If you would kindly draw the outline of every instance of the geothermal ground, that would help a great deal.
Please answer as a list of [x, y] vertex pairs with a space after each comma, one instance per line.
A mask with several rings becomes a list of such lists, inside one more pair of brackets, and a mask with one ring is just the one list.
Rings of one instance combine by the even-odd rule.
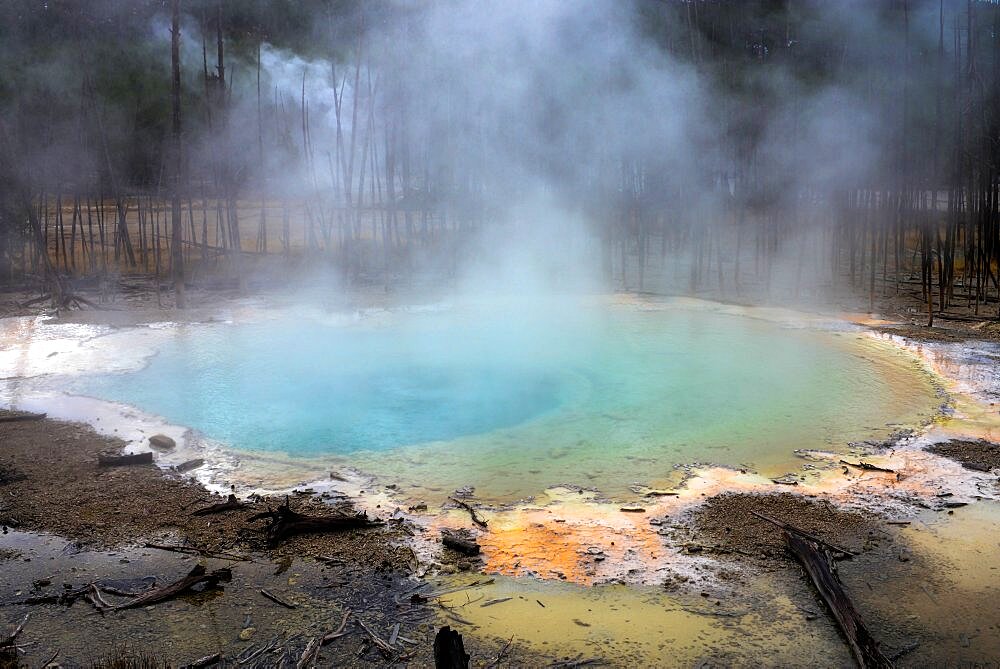
[[[1000, 629], [987, 615], [1000, 584], [993, 527], [1000, 514], [996, 496], [996, 348], [958, 330], [929, 344], [894, 332], [885, 322], [850, 334], [913, 361], [921, 370], [907, 377], [932, 389], [933, 411], [866, 442], [800, 450], [782, 471], [690, 463], [616, 496], [585, 485], [555, 485], [521, 499], [485, 499], [472, 490], [423, 484], [412, 489], [356, 466], [329, 471], [318, 481], [303, 464], [210, 444], [135, 409], [66, 396], [28, 379], [60, 356], [65, 369], [94, 362], [72, 352], [95, 326], [147, 331], [160, 314], [141, 310], [87, 315], [88, 323], [28, 318], [38, 325], [32, 354], [20, 356], [22, 373], [5, 379], [8, 404], [65, 418], [0, 422], [0, 518], [5, 524], [0, 621], [12, 629], [29, 616], [16, 640], [18, 660], [35, 666], [54, 656], [64, 666], [87, 665], [110, 653], [149, 653], [179, 665], [219, 653], [228, 666], [294, 665], [308, 648], [329, 664], [431, 663], [434, 632], [444, 624], [460, 631], [476, 666], [540, 666], [588, 662], [620, 666], [660, 663], [665, 656], [678, 665], [804, 664], [849, 665], [852, 657], [802, 568], [787, 552], [780, 530], [757, 514], [789, 524], [855, 555], [837, 563], [841, 579], [886, 656], [903, 666], [986, 661], [1000, 654]], [[251, 518], [288, 500], [296, 512], [323, 517], [362, 510], [381, 525], [269, 542], [265, 521]], [[197, 565], [232, 571], [228, 582], [136, 609], [116, 610], [139, 593], [175, 582]], [[179, 445], [154, 455], [159, 466], [100, 467], [97, 456], [108, 451], [147, 452], [152, 432], [172, 434]], [[275, 310], [271, 302], [247, 299], [234, 308], [210, 304], [188, 315], [193, 322]], [[442, 530], [454, 530], [479, 544], [481, 553], [471, 557], [441, 546]], [[25, 342], [24, 319], [6, 321], [4, 353]], [[194, 513], [224, 501], [234, 491], [242, 507], [205, 515]], [[196, 458], [206, 461], [184, 473], [169, 468]]]

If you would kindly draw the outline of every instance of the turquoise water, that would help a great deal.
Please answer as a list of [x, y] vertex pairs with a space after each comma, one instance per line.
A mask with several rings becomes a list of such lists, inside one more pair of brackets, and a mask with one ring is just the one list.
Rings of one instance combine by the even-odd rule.
[[887, 424], [915, 421], [933, 405], [932, 391], [911, 360], [856, 335], [787, 328], [760, 320], [686, 308], [644, 309], [629, 305], [543, 302], [461, 307], [426, 313], [397, 312], [345, 322], [293, 316], [259, 323], [188, 325], [167, 338], [145, 369], [132, 373], [91, 376], [78, 380], [74, 392], [125, 402], [244, 450], [278, 452], [294, 457], [347, 463], [420, 486], [477, 486], [482, 493], [500, 497], [529, 495], [557, 482], [592, 485], [609, 492], [625, 489], [631, 482], [665, 480], [676, 463], [707, 462], [764, 468], [785, 466], [795, 448], [829, 447], [888, 431]]

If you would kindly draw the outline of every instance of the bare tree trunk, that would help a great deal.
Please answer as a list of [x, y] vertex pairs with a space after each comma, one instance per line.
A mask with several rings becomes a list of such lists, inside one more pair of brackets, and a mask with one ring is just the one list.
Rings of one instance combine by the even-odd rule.
[[179, 49], [180, 38], [179, 34], [180, 0], [172, 0], [171, 50], [172, 72], [172, 122], [171, 147], [173, 162], [173, 173], [170, 181], [171, 187], [171, 266], [175, 297], [175, 307], [182, 310], [185, 306], [185, 295], [182, 238], [182, 214], [180, 192], [180, 185], [182, 168], [181, 141], [180, 72]]

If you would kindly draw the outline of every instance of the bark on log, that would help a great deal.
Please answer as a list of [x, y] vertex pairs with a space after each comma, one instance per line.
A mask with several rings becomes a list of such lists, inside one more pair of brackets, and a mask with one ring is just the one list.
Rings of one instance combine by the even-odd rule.
[[448, 626], [444, 626], [438, 632], [434, 641], [434, 656], [436, 669], [468, 669], [470, 657], [465, 651], [462, 635], [454, 631]]
[[98, 454], [98, 462], [99, 466], [106, 467], [153, 464], [153, 452], [145, 452], [136, 454], [124, 455], [106, 454], [104, 453]]
[[753, 515], [774, 525], [786, 531], [792, 532], [829, 549], [834, 552], [853, 557], [857, 555], [857, 553], [829, 543], [822, 539], [784, 522], [766, 515], [750, 510]]
[[197, 584], [204, 583], [207, 588], [215, 587], [219, 582], [228, 582], [232, 575], [230, 568], [221, 568], [208, 573], [203, 565], [196, 565], [187, 575], [175, 582], [161, 588], [156, 588], [140, 596], [133, 600], [114, 607], [117, 610], [136, 608], [147, 606], [171, 599], [189, 590]]
[[871, 471], [889, 473], [896, 473], [895, 470], [887, 468], [880, 467], [866, 462], [860, 461], [856, 463], [851, 462], [841, 459], [839, 463], [852, 467], [867, 471]]
[[467, 555], [477, 555], [480, 551], [480, 546], [474, 540], [455, 531], [446, 529], [442, 531], [441, 538], [442, 544], [446, 547]]
[[219, 513], [231, 510], [243, 509], [246, 505], [238, 500], [235, 494], [230, 494], [226, 502], [218, 503], [192, 512], [191, 516], [201, 516]]
[[892, 667], [892, 663], [880, 650], [878, 644], [864, 624], [838, 577], [831, 557], [821, 544], [786, 528], [783, 533], [787, 546], [803, 566], [843, 633], [859, 666], [863, 669], [884, 669]]
[[204, 459], [197, 458], [195, 459], [189, 460], [172, 467], [173, 470], [179, 473], [184, 473], [203, 466], [205, 463]]
[[265, 519], [271, 521], [265, 530], [268, 541], [271, 545], [277, 545], [289, 537], [300, 534], [337, 532], [353, 529], [380, 526], [384, 524], [381, 520], [370, 520], [365, 512], [352, 514], [339, 513], [327, 516], [314, 516], [301, 514], [290, 509], [289, 501], [286, 496], [285, 503], [276, 510], [271, 510], [251, 516], [249, 522]]

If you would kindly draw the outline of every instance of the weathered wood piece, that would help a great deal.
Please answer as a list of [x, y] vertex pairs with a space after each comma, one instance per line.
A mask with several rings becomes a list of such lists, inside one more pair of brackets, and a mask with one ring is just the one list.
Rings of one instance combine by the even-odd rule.
[[201, 516], [221, 513], [227, 511], [241, 509], [247, 506], [238, 500], [235, 494], [230, 494], [225, 502], [214, 504], [204, 508], [195, 511], [190, 514], [193, 516]]
[[456, 632], [446, 625], [441, 628], [435, 637], [434, 644], [435, 669], [468, 669], [470, 658], [469, 654], [465, 652], [462, 635]]
[[782, 534], [789, 549], [803, 566], [806, 572], [829, 609], [844, 635], [858, 664], [861, 669], [886, 669], [892, 667], [892, 663], [881, 651], [877, 642], [866, 627], [839, 579], [832, 559], [823, 545], [793, 530], [785, 529]]
[[480, 546], [471, 538], [453, 530], [443, 529], [441, 533], [441, 541], [444, 546], [451, 549], [467, 555], [476, 555], [480, 553]]
[[186, 665], [184, 665], [182, 669], [202, 669], [220, 663], [222, 659], [222, 653], [215, 653], [196, 660]]
[[8, 648], [14, 646], [16, 639], [23, 630], [31, 615], [26, 613], [23, 619], [10, 635], [0, 639], [0, 648]]
[[205, 460], [200, 458], [198, 458], [189, 460], [177, 465], [173, 466], [172, 470], [179, 473], [184, 473], [199, 468], [205, 464]]
[[857, 553], [829, 543], [818, 537], [798, 528], [779, 520], [751, 510], [752, 514], [784, 530], [796, 533], [814, 542], [826, 547], [834, 552], [853, 557], [857, 555]]
[[99, 466], [106, 467], [153, 464], [153, 455], [152, 451], [134, 454], [120, 454], [102, 453], [98, 454], [98, 462]]
[[850, 462], [842, 459], [838, 462], [845, 465], [867, 471], [871, 471], [889, 473], [896, 473], [896, 471], [892, 469], [880, 467], [866, 462], [860, 461], [857, 463]]
[[342, 513], [320, 516], [312, 516], [292, 511], [287, 496], [284, 504], [276, 510], [270, 509], [250, 517], [247, 522], [266, 520], [270, 521], [265, 531], [270, 544], [277, 545], [289, 537], [300, 534], [338, 532], [352, 529], [373, 527], [384, 525], [382, 521], [369, 519], [364, 512], [351, 514]]
[[476, 510], [469, 504], [454, 497], [450, 497], [449, 499], [462, 508], [468, 511], [474, 524], [485, 530], [488, 530], [488, 526], [487, 521], [479, 517]]
[[114, 607], [117, 610], [137, 608], [159, 603], [173, 598], [191, 589], [196, 585], [203, 583], [208, 587], [214, 587], [221, 582], [228, 582], [232, 575], [231, 570], [227, 568], [220, 568], [209, 573], [203, 565], [196, 565], [188, 574], [177, 581], [164, 587], [156, 588], [128, 602]]
[[283, 600], [277, 596], [267, 590], [262, 588], [260, 591], [261, 594], [268, 599], [278, 604], [283, 607], [290, 609], [295, 609], [297, 605], [295, 605]]
[[180, 553], [191, 555], [200, 555], [204, 557], [217, 559], [239, 561], [250, 561], [250, 558], [238, 554], [219, 551], [215, 551], [194, 546], [179, 546], [160, 544], [148, 542], [143, 544], [144, 547], [154, 549]]
[[323, 636], [321, 640], [321, 645], [324, 645], [338, 638], [347, 634], [346, 629], [347, 623], [352, 611], [348, 608], [344, 613], [340, 624], [337, 629]]

